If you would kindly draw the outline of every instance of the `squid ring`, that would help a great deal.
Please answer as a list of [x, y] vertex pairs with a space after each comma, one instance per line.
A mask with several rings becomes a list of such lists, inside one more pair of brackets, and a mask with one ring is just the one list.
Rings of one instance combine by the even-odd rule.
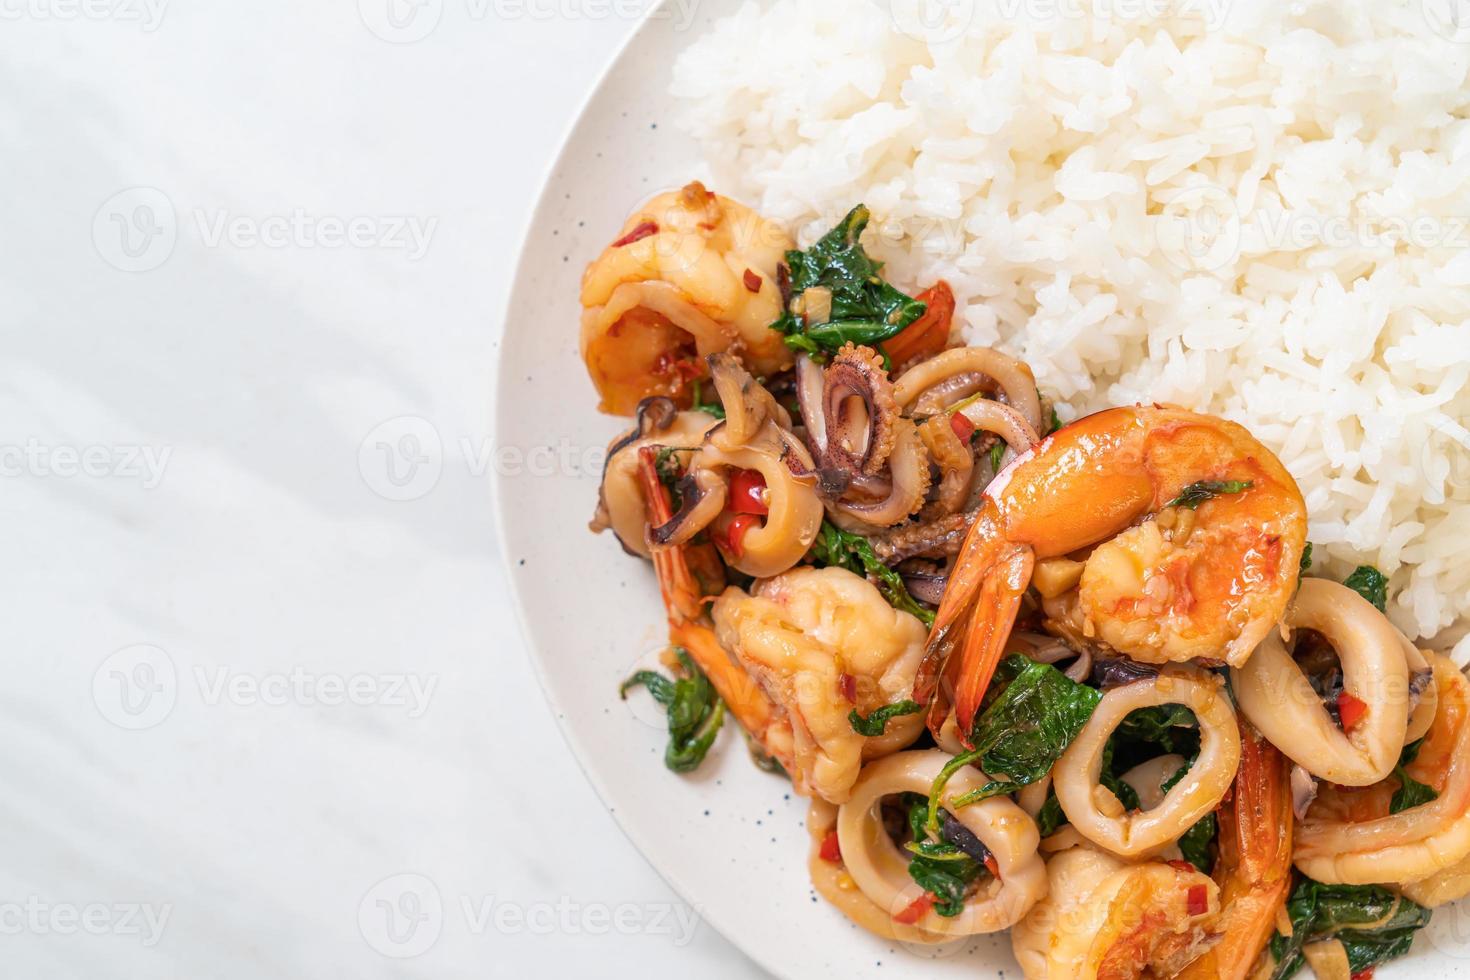
[[977, 399], [959, 408], [958, 413], [963, 415], [979, 430], [999, 435], [1007, 444], [1007, 454], [1002, 458], [1005, 462], [1031, 450], [1040, 440], [1039, 432], [1020, 411], [1008, 405], [989, 399]]
[[[837, 825], [839, 845], [849, 873], [865, 897], [892, 916], [905, 910], [925, 893], [907, 874], [911, 856], [894, 845], [884, 825], [880, 805], [884, 797], [907, 792], [926, 794], [950, 757], [940, 750], [902, 752], [865, 765], [848, 802], [839, 807]], [[966, 901], [963, 910], [954, 917], [943, 917], [930, 908], [916, 923], [922, 930], [945, 938], [1000, 931], [1016, 923], [1046, 892], [1046, 870], [1037, 852], [1039, 837], [1035, 824], [1016, 804], [1001, 796], [949, 812], [984, 843], [996, 859], [999, 876]], [[985, 785], [986, 777], [971, 767], [954, 774], [945, 787], [944, 802]]]
[[[1173, 667], [1152, 678], [1138, 681], [1107, 691], [1082, 730], [1057, 763], [1053, 771], [1055, 793], [1071, 824], [1086, 838], [1116, 854], [1127, 857], [1153, 854], [1167, 847], [1220, 803], [1231, 786], [1240, 760], [1241, 746], [1234, 712], [1216, 680], [1198, 669]], [[1122, 806], [1099, 783], [1105, 746], [1116, 728], [1135, 709], [1178, 703], [1191, 709], [1200, 723], [1201, 750], [1189, 773], [1167, 793], [1156, 808], [1138, 813], [1118, 813]], [[1100, 798], [1116, 815], [1106, 814], [1098, 807]]]
[[1366, 819], [1352, 819], [1353, 801], [1345, 791], [1325, 788], [1297, 833], [1294, 861], [1301, 872], [1324, 883], [1402, 883], [1437, 878], [1425, 888], [1441, 886], [1440, 874], [1455, 868], [1470, 855], [1470, 682], [1446, 657], [1431, 657], [1438, 693], [1436, 718], [1417, 761], [1409, 766], [1411, 774], [1420, 766], [1437, 771], [1438, 796], [1430, 802], [1392, 814]]
[[808, 861], [808, 869], [814, 890], [856, 924], [882, 938], [920, 944], [933, 945], [949, 941], [949, 937], [930, 933], [916, 926], [900, 923], [885, 909], [878, 906], [859, 890], [842, 864], [823, 856], [823, 844], [829, 833], [835, 832], [838, 806], [814, 795], [808, 808], [807, 826], [810, 842]]
[[614, 443], [604, 471], [599, 512], [592, 525], [594, 530], [612, 529], [629, 554], [645, 558], [651, 554], [645, 535], [647, 525], [643, 492], [638, 473], [639, 449], [650, 444], [681, 450], [677, 457], [682, 461], [691, 457], [682, 450], [697, 451], [717, 420], [703, 412], [680, 412], [663, 421], [664, 428], [660, 429], [657, 422], [640, 420], [639, 428], [625, 434]]
[[1406, 739], [1409, 693], [1406, 642], [1385, 616], [1350, 588], [1326, 579], [1305, 578], [1284, 622], [1287, 627], [1313, 629], [1325, 635], [1339, 653], [1344, 677], [1344, 690], [1368, 705], [1365, 713], [1348, 734], [1335, 724], [1277, 633], [1271, 632], [1242, 667], [1232, 669], [1232, 685], [1243, 714], [1283, 753], [1314, 775], [1340, 785], [1365, 786], [1381, 781], [1393, 770]]
[[980, 373], [994, 379], [1005, 393], [1008, 404], [1019, 412], [1034, 431], [1039, 433], [1042, 428], [1040, 400], [1032, 373], [1026, 365], [993, 349], [974, 347], [966, 347], [947, 350], [907, 370], [894, 384], [894, 397], [900, 409], [906, 409], [924, 393], [938, 384], [958, 375]]
[[727, 483], [722, 472], [732, 468], [758, 471], [764, 479], [768, 494], [768, 511], [761, 526], [751, 527], [741, 538], [738, 555], [731, 547], [722, 546], [719, 533], [713, 536], [727, 563], [743, 573], [758, 578], [768, 578], [790, 569], [807, 553], [820, 530], [825, 510], [812, 478], [798, 478], [786, 461], [775, 453], [750, 446], [726, 449], [707, 441], [690, 466], [697, 487], [718, 484], [717, 499], [723, 504]]
[[1423, 653], [1411, 642], [1401, 635], [1400, 639], [1403, 645], [1412, 685], [1413, 676], [1427, 670], [1431, 672], [1431, 681], [1420, 694], [1419, 699], [1410, 711], [1404, 741], [1405, 745], [1424, 737], [1433, 723], [1437, 707], [1437, 688], [1432, 679], [1432, 665]]

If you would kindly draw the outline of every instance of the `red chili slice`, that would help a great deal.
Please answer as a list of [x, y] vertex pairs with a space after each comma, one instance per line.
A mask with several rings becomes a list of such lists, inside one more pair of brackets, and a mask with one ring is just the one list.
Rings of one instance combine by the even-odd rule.
[[930, 893], [926, 892], [904, 909], [893, 916], [894, 921], [903, 924], [912, 925], [921, 919], [933, 906], [934, 896]]
[[762, 277], [747, 267], [743, 274], [743, 282], [746, 288], [751, 292], [756, 293], [760, 291], [763, 281]]
[[1337, 699], [1337, 706], [1343, 730], [1349, 733], [1366, 715], [1368, 708], [1367, 704], [1344, 689]]
[[729, 522], [723, 534], [715, 533], [717, 543], [722, 544], [727, 551], [737, 559], [743, 556], [743, 537], [754, 527], [759, 527], [762, 523], [758, 515], [748, 514], [737, 514]]
[[993, 854], [987, 853], [984, 860], [984, 865], [992, 876], [1000, 881], [1000, 872], [997, 860]]
[[613, 242], [611, 247], [622, 247], [658, 233], [659, 227], [654, 221], [642, 221], [623, 237]]
[[856, 678], [852, 674], [844, 672], [839, 677], [839, 690], [846, 701], [851, 704], [856, 704], [857, 699]]
[[736, 514], [759, 515], [765, 516], [769, 513], [767, 484], [763, 475], [758, 470], [740, 469], [731, 477], [728, 509]]
[[819, 848], [819, 856], [822, 860], [832, 863], [837, 863], [841, 861], [841, 855], [840, 844], [837, 830], [834, 828], [825, 835]]
[[975, 430], [975, 426], [962, 412], [955, 412], [950, 417], [951, 428], [963, 444], [968, 444]]
[[1208, 891], [1206, 885], [1197, 885], [1190, 887], [1187, 897], [1188, 915], [1195, 916], [1204, 914], [1208, 909]]
[[1362, 970], [1351, 974], [1350, 980], [1373, 980], [1375, 966], [1369, 966]]

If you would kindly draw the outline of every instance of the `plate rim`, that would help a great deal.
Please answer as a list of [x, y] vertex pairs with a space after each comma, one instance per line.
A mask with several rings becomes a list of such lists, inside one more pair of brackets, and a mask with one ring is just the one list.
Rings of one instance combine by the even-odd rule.
[[[683, 901], [726, 942], [767, 974], [784, 978], [793, 976], [759, 951], [740, 942], [719, 916], [694, 898], [692, 886], [673, 870], [667, 870], [653, 860], [643, 834], [626, 823], [622, 815], [608, 803], [609, 788], [585, 761], [591, 754], [566, 720], [562, 707], [553, 691], [529, 625], [531, 620], [512, 554], [506, 549], [508, 516], [506, 511], [504, 485], [509, 476], [496, 470], [493, 486], [492, 505], [494, 528], [501, 547], [500, 563], [508, 582], [523, 651], [558, 730], [575, 763], [624, 838], [633, 845], [640, 859]], [[501, 349], [512, 311], [519, 305], [531, 236], [547, 209], [551, 182], [567, 160], [571, 139], [584, 122], [592, 104], [611, 76], [621, 65], [630, 48], [644, 36], [661, 11], [668, 7], [673, 0], [658, 0], [646, 9], [636, 27], [624, 38], [588, 90], [557, 143], [557, 149], [542, 174], [534, 204], [522, 227], [512, 278], [512, 286], [501, 309]], [[509, 365], [501, 355], [494, 374], [494, 398], [495, 418], [490, 437], [502, 445], [509, 394]]]

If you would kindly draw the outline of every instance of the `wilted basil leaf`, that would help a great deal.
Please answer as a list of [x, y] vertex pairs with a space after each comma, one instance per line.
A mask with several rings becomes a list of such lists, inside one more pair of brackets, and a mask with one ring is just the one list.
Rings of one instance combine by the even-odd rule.
[[1405, 746], [1393, 773], [1400, 781], [1400, 788], [1393, 794], [1390, 805], [1390, 813], [1393, 814], [1431, 802], [1439, 797], [1437, 791], [1431, 787], [1412, 778], [1405, 770], [1405, 766], [1414, 761], [1423, 743], [1422, 738]]
[[891, 605], [918, 618], [927, 627], [932, 627], [936, 615], [912, 597], [900, 574], [882, 562], [877, 556], [868, 540], [860, 535], [842, 530], [825, 520], [807, 557], [817, 566], [835, 566], [844, 568], [858, 575], [876, 579], [877, 587]]
[[1374, 566], [1364, 565], [1359, 567], [1345, 579], [1343, 584], [1352, 589], [1376, 607], [1381, 612], [1386, 610], [1388, 578]]
[[1295, 974], [1305, 963], [1300, 949], [1308, 943], [1333, 938], [1339, 940], [1346, 950], [1350, 969], [1354, 974], [1406, 953], [1412, 944], [1414, 933], [1430, 921], [1429, 910], [1380, 886], [1326, 885], [1299, 875], [1286, 906], [1292, 926], [1292, 936], [1274, 935], [1269, 947], [1276, 964], [1271, 976], [1272, 980], [1283, 980]]
[[695, 770], [703, 760], [714, 741], [723, 722], [725, 707], [707, 678], [683, 648], [674, 648], [684, 675], [673, 681], [658, 673], [651, 671], [638, 671], [620, 686], [619, 695], [625, 699], [629, 689], [643, 685], [660, 705], [666, 707], [670, 740], [665, 755], [665, 765], [672, 771], [686, 773]]
[[859, 239], [871, 216], [867, 208], [859, 204], [822, 238], [805, 251], [786, 252], [792, 300], [800, 299], [805, 291], [816, 286], [831, 291], [830, 313], [826, 323], [808, 325], [788, 307], [771, 327], [785, 335], [788, 346], [809, 352], [838, 350], [848, 342], [871, 346], [896, 335], [925, 312], [927, 305], [908, 296], [879, 277], [882, 265], [869, 257]]
[[1201, 503], [1223, 494], [1239, 493], [1253, 486], [1253, 481], [1207, 481], [1196, 482], [1185, 487], [1176, 498], [1168, 502], [1165, 506], [1178, 506], [1193, 510]]
[[850, 712], [849, 719], [851, 726], [856, 733], [869, 737], [876, 737], [884, 734], [888, 720], [893, 717], [914, 714], [924, 710], [923, 706], [911, 700], [904, 700], [897, 703], [881, 706], [864, 718], [855, 708]]

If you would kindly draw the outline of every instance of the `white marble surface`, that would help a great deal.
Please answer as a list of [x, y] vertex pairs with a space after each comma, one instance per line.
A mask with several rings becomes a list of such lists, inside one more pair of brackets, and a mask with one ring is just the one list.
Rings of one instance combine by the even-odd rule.
[[[0, 511], [5, 529], [5, 683], [0, 689], [0, 973], [20, 978], [439, 978], [547, 975], [753, 976], [759, 971], [682, 906], [623, 838], [578, 771], [540, 697], [512, 616], [491, 517], [488, 432], [499, 323], [519, 240], [546, 165], [591, 82], [635, 23], [636, 1], [512, 0], [20, 0], [0, 6], [0, 137], [5, 170], [0, 251]], [[400, 416], [423, 418], [444, 447], [442, 463], [390, 481], [382, 442], [411, 456]]]

